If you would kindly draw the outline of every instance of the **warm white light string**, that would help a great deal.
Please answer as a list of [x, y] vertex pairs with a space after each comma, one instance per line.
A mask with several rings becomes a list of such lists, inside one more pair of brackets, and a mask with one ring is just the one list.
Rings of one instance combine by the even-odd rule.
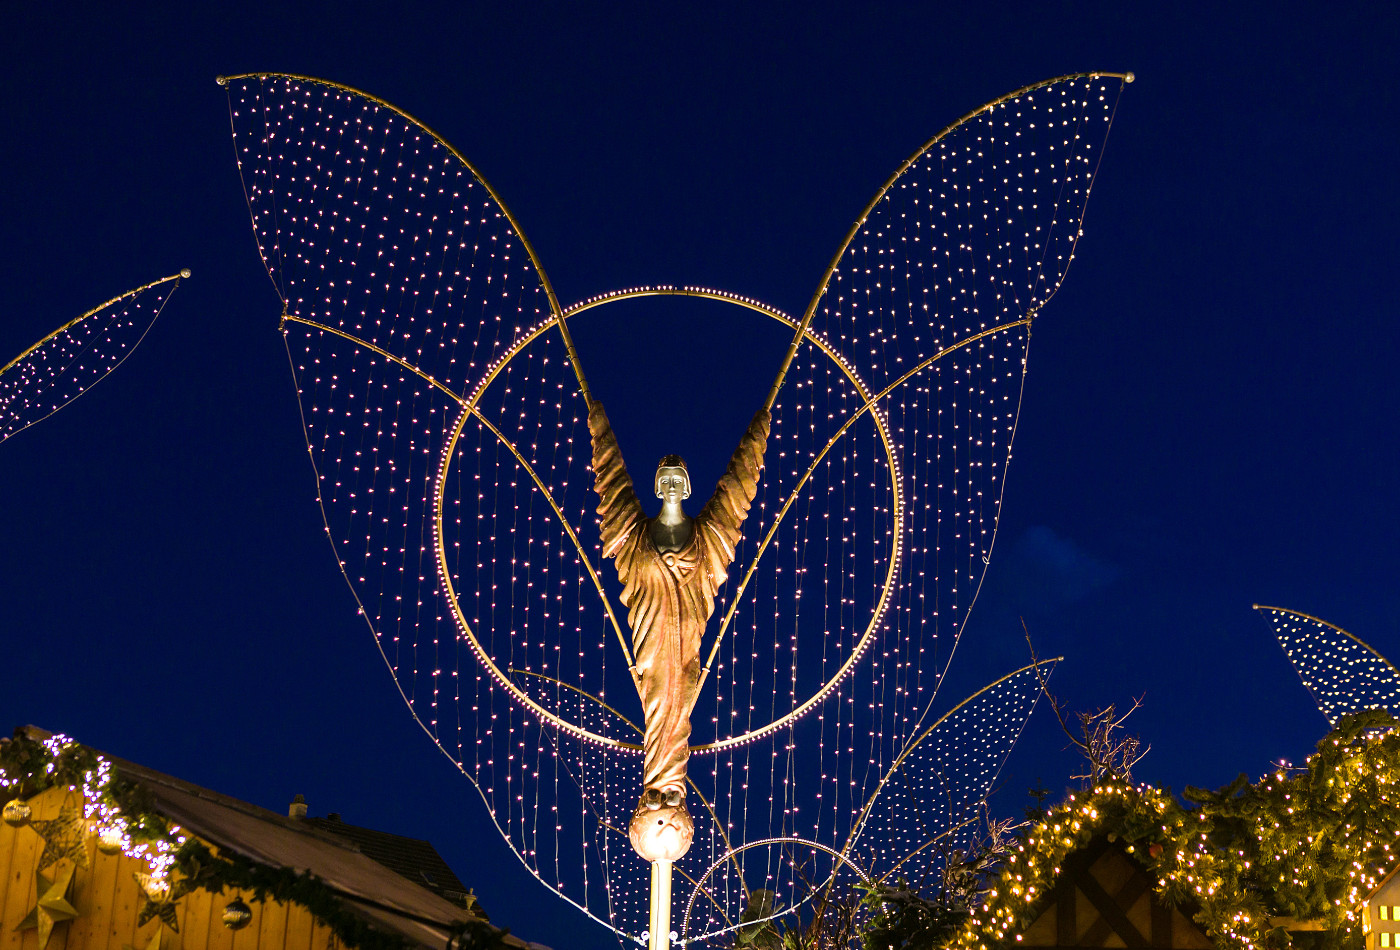
[[[102, 800], [113, 777], [112, 763], [103, 756], [94, 754], [94, 767], [84, 771], [81, 785], [72, 788], [82, 796], [82, 817], [99, 839], [100, 847], [118, 850], [126, 856], [144, 862], [149, 874], [148, 889], [154, 892], [167, 886], [170, 871], [174, 864], [176, 852], [186, 843], [187, 837], [178, 825], [170, 824], [166, 835], [138, 842], [130, 837], [131, 821], [119, 808]], [[79, 744], [64, 734], [54, 734], [40, 741], [48, 756], [44, 774], [53, 776], [58, 758], [67, 750], [77, 748]], [[0, 770], [0, 790], [18, 792], [22, 786], [22, 776], [9, 777]]]
[[[638, 704], [605, 602], [592, 495], [586, 415], [543, 280], [508, 214], [464, 159], [405, 114], [333, 83], [263, 75], [228, 80], [236, 152], [263, 258], [285, 304], [284, 325], [330, 540], [412, 714], [476, 786], [499, 829], [531, 872], [585, 912], [635, 939], [647, 926], [647, 870], [622, 835], [639, 789]], [[1030, 321], [1063, 280], [1122, 79], [1082, 76], [1039, 87], [970, 117], [914, 159], [875, 205], [836, 264], [776, 404], [764, 479], [717, 616], [728, 610], [754, 557], [695, 717], [695, 743], [718, 743], [691, 760], [696, 843], [677, 867], [677, 897], [719, 862], [694, 904], [689, 941], [733, 927], [754, 888], [768, 888], [789, 908], [805, 901], [802, 857], [776, 844], [737, 850], [762, 839], [805, 839], [847, 848], [846, 860], [932, 871], [918, 836], [956, 826], [981, 796], [1029, 710], [1035, 678], [1017, 677], [929, 731], [938, 691], [990, 557], [1021, 392]], [[601, 295], [570, 307], [570, 321], [606, 318], [591, 311], [615, 299], [682, 293], [724, 300], [793, 325], [772, 307], [707, 289], [657, 286]], [[931, 787], [947, 791], [940, 806], [918, 797]]]

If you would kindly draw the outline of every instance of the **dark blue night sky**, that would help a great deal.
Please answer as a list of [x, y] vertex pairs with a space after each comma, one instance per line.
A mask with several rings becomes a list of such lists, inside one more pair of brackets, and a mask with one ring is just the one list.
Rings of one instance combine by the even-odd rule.
[[[0, 218], [5, 226], [0, 363], [100, 301], [184, 267], [193, 269], [140, 349], [92, 394], [0, 447], [0, 639], [7, 669], [0, 722], [36, 725], [277, 811], [302, 792], [313, 812], [433, 841], [500, 924], [556, 948], [614, 945], [530, 879], [486, 821], [477, 795], [412, 722], [325, 544], [278, 319], [280, 306], [259, 260], [231, 148], [227, 98], [214, 76], [262, 70], [321, 76], [373, 93], [425, 121], [473, 162], [509, 204], [565, 302], [640, 283], [718, 286], [800, 314], [855, 215], [903, 158], [950, 121], [990, 99], [1042, 78], [1092, 69], [1135, 71], [1118, 109], [1073, 268], [1038, 323], [996, 552], [967, 634], [968, 680], [1024, 664], [1023, 617], [1041, 654], [1066, 656], [1051, 685], [1072, 710], [1146, 698], [1131, 724], [1152, 748], [1137, 777], [1169, 786], [1214, 785], [1305, 755], [1327, 727], [1251, 603], [1293, 607], [1339, 624], [1393, 657], [1400, 654], [1400, 519], [1394, 358], [1400, 108], [1394, 72], [1400, 13], [1380, 5], [1183, 5], [1147, 11], [1128, 4], [709, 5], [679, 14], [648, 5], [424, 5], [388, 13], [382, 4], [26, 6], [9, 10], [0, 65]], [[1041, 709], [1002, 777], [999, 808], [1018, 814], [1037, 779], [1059, 791], [1076, 765], [1053, 719]], [[713, 345], [682, 326], [673, 330], [686, 346]], [[730, 446], [681, 449], [723, 458]]]

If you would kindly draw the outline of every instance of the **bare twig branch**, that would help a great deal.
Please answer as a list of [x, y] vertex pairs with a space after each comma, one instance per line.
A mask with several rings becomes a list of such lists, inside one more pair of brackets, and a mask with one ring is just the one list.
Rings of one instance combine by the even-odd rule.
[[1087, 771], [1070, 777], [1083, 781], [1086, 787], [1092, 787], [1107, 779], [1132, 783], [1132, 769], [1150, 750], [1150, 745], [1143, 745], [1139, 737], [1121, 735], [1126, 719], [1143, 705], [1143, 695], [1134, 699], [1130, 708], [1120, 715], [1114, 703], [1096, 711], [1076, 713], [1077, 730], [1071, 730], [1061, 703], [1049, 690], [1041, 671], [1026, 623], [1022, 617], [1022, 626], [1031, 655], [1038, 682], [1062, 729], [1087, 762]]

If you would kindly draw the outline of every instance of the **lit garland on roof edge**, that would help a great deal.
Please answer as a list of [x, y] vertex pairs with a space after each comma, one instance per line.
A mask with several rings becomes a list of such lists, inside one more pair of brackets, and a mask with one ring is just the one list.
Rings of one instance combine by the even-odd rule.
[[1394, 787], [1400, 772], [1400, 738], [1393, 730], [1397, 720], [1385, 711], [1374, 710], [1344, 717], [1300, 770], [1271, 772], [1252, 785], [1242, 776], [1216, 793], [1188, 787], [1185, 794], [1197, 807], [1186, 809], [1163, 789], [1110, 782], [1069, 797], [1024, 831], [980, 907], [975, 908], [953, 943], [978, 950], [1015, 944], [1017, 934], [1036, 918], [1067, 857], [1101, 835], [1120, 841], [1157, 879], [1158, 894], [1174, 906], [1196, 905], [1194, 919], [1219, 946], [1234, 948], [1278, 948], [1290, 946], [1292, 937], [1275, 922], [1280, 917], [1319, 921], [1327, 928], [1315, 935], [1322, 950], [1359, 950], [1364, 944], [1360, 906], [1394, 864], [1396, 843], [1400, 835], [1400, 796]]
[[[6, 798], [6, 822], [20, 826], [28, 821], [28, 808], [12, 807], [53, 787], [66, 787], [83, 795], [83, 818], [92, 825], [102, 851], [145, 861], [154, 883], [170, 882], [170, 900], [197, 888], [217, 896], [227, 889], [253, 892], [255, 901], [292, 902], [304, 907], [347, 947], [359, 950], [404, 950], [415, 945], [401, 937], [373, 929], [364, 920], [345, 909], [337, 893], [314, 875], [289, 868], [270, 868], [233, 853], [216, 854], [200, 840], [188, 836], [153, 809], [149, 793], [141, 785], [120, 779], [106, 758], [61, 734], [37, 741], [19, 729], [12, 739], [0, 741], [0, 797]], [[506, 947], [505, 932], [480, 919], [465, 922], [455, 931], [451, 945], [458, 950], [488, 950]]]

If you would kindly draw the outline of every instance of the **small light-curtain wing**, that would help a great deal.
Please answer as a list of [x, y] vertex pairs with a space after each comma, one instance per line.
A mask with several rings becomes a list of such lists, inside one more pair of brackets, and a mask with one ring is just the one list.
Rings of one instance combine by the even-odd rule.
[[0, 368], [0, 442], [57, 412], [101, 381], [129, 356], [144, 338], [183, 277], [190, 276], [187, 269], [116, 296], [53, 331]]
[[1278, 607], [1255, 605], [1254, 609], [1271, 625], [1282, 647], [1306, 688], [1310, 691], [1320, 711], [1333, 728], [1344, 715], [1371, 709], [1382, 709], [1400, 715], [1400, 672], [1380, 653], [1352, 634], [1328, 622], [1300, 612]]

